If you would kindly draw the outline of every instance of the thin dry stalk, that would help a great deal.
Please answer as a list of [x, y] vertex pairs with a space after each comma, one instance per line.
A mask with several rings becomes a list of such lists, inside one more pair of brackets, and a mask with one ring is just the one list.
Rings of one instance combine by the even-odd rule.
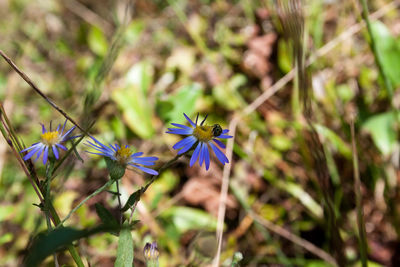
[[33, 82], [22, 70], [18, 68], [14, 62], [1, 50], [0, 49], [0, 54], [6, 61], [32, 88], [37, 93], [42, 97], [55, 109], [60, 113], [67, 119], [72, 123], [79, 129], [86, 134], [88, 134], [85, 129], [84, 129], [77, 124], [67, 113], [60, 108], [50, 99], [36, 86]]
[[228, 139], [226, 151], [226, 155], [230, 163], [230, 164], [224, 164], [222, 183], [220, 194], [220, 198], [219, 203], [217, 225], [216, 231], [218, 246], [216, 255], [213, 261], [213, 267], [219, 267], [220, 255], [222, 246], [223, 232], [223, 227], [226, 209], [226, 204], [228, 193], [230, 172], [232, 164], [232, 158], [234, 141], [236, 128], [237, 128], [238, 118], [234, 117], [231, 121], [229, 127], [229, 133], [234, 137]]
[[69, 1], [64, 1], [61, 3], [65, 4], [65, 7], [82, 19], [90, 24], [94, 25], [101, 29], [103, 29], [107, 32], [111, 32], [113, 28], [112, 24], [107, 21], [91, 10], [78, 1], [74, 0], [67, 0]]
[[353, 161], [354, 177], [354, 190], [356, 198], [357, 220], [359, 236], [359, 243], [360, 251], [362, 266], [365, 267], [367, 266], [367, 256], [368, 246], [367, 242], [365, 225], [364, 218], [362, 203], [361, 184], [359, 169], [358, 164], [358, 156], [356, 143], [354, 121], [355, 120], [351, 120], [350, 125], [351, 130], [352, 146]]

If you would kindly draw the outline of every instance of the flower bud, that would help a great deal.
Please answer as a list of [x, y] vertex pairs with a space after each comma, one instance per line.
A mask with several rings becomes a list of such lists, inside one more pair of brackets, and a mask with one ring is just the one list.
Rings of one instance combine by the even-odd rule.
[[159, 252], [157, 247], [157, 243], [155, 241], [150, 244], [151, 243], [146, 243], [146, 244], [143, 251], [146, 261], [157, 261], [159, 256]]
[[121, 165], [119, 162], [113, 160], [106, 157], [105, 159], [108, 171], [110, 176], [113, 180], [117, 180], [121, 179], [125, 172], [126, 166]]

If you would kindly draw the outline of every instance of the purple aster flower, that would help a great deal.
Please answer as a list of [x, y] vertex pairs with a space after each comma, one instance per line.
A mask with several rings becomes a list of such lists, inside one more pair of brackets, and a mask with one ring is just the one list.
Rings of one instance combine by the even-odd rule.
[[49, 152], [50, 147], [56, 159], [59, 159], [59, 153], [58, 148], [67, 151], [67, 149], [62, 143], [80, 136], [69, 136], [76, 127], [74, 126], [70, 129], [64, 133], [65, 128], [67, 120], [66, 120], [63, 126], [60, 131], [61, 124], [59, 124], [56, 130], [52, 131], [50, 122], [50, 129], [48, 132], [42, 123], [42, 128], [41, 141], [33, 144], [29, 147], [19, 152], [22, 153], [28, 151], [30, 151], [22, 158], [26, 161], [36, 154], [35, 162], [42, 154], [42, 160], [43, 164], [47, 163]]
[[155, 164], [155, 161], [159, 159], [156, 157], [140, 157], [144, 154], [142, 152], [133, 153], [127, 144], [125, 147], [120, 147], [118, 144], [106, 146], [93, 137], [91, 136], [94, 142], [88, 141], [88, 146], [98, 151], [98, 153], [86, 151], [87, 152], [93, 154], [101, 155], [119, 163], [121, 165], [125, 167], [129, 165], [136, 168], [141, 170], [149, 174], [158, 175], [158, 172], [152, 169], [144, 167], [142, 166], [151, 166]]
[[224, 165], [229, 162], [225, 155], [218, 147], [225, 149], [225, 145], [219, 140], [217, 138], [223, 139], [232, 138], [232, 136], [226, 134], [230, 130], [226, 129], [223, 130], [219, 124], [215, 124], [211, 126], [203, 125], [207, 117], [207, 115], [201, 123], [197, 126], [198, 114], [196, 118], [196, 122], [194, 122], [185, 114], [183, 114], [192, 127], [175, 123], [171, 124], [179, 128], [168, 128], [167, 134], [189, 135], [185, 138], [177, 143], [172, 147], [175, 149], [180, 149], [178, 155], [182, 154], [188, 151], [192, 148], [195, 148], [190, 161], [190, 166], [193, 166], [198, 158], [200, 167], [205, 162], [206, 171], [208, 170], [210, 165], [210, 148], [221, 163]]

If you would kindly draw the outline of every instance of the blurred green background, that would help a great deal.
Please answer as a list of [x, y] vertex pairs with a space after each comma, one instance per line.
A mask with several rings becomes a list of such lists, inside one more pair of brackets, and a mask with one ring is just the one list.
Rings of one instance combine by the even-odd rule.
[[[325, 261], [255, 221], [253, 213], [328, 252], [332, 249], [323, 209], [325, 193], [318, 184], [301, 110], [301, 105], [292, 80], [249, 114], [243, 113], [252, 102], [293, 68], [292, 43], [283, 29], [273, 1], [182, 0], [178, 1], [133, 1], [129, 10], [126, 1], [69, 0], [65, 1], [0, 0], [0, 47], [34, 82], [44, 93], [81, 125], [96, 121], [90, 132], [102, 141], [133, 145], [139, 151], [159, 157], [163, 163], [177, 155], [171, 146], [181, 138], [164, 133], [171, 122], [184, 123], [183, 111], [193, 119], [198, 112], [203, 117], [208, 114], [208, 124], [219, 123], [226, 129], [234, 117], [238, 118], [231, 169], [221, 257], [222, 266], [230, 266], [235, 251], [244, 254], [240, 266], [329, 266]], [[313, 91], [312, 98], [316, 128], [324, 149], [333, 191], [333, 205], [349, 266], [361, 266], [358, 244], [350, 128], [350, 119], [356, 115], [356, 139], [359, 151], [362, 201], [371, 266], [400, 266], [399, 148], [396, 112], [390, 106], [400, 106], [400, 19], [397, 7], [391, 6], [380, 20], [372, 23], [385, 69], [395, 89], [393, 97], [388, 97], [368, 44], [369, 37], [364, 29], [350, 35], [314, 62], [308, 69]], [[211, 263], [216, 250], [215, 235], [223, 167], [214, 157], [209, 172], [196, 165], [190, 168], [188, 158], [183, 158], [156, 181], [143, 197], [133, 217], [141, 222], [133, 233], [136, 266], [144, 266], [143, 248], [146, 242], [157, 241], [160, 251], [159, 266], [204, 266]], [[31, 204], [40, 202], [5, 141], [0, 139], [0, 266], [20, 266], [28, 245], [36, 234], [46, 229], [46, 223], [40, 209]], [[2, 58], [0, 62], [0, 99], [13, 126], [26, 146], [38, 141], [41, 131], [40, 123], [62, 123], [65, 119], [26, 84]], [[341, 0], [304, 1], [306, 27], [305, 58], [317, 55], [330, 42], [361, 21], [358, 2]], [[62, 218], [80, 201], [107, 181], [107, 171], [101, 157], [89, 157], [82, 144], [77, 149], [85, 163], [72, 154], [52, 184], [53, 203]], [[79, 241], [79, 252], [92, 266], [112, 266], [115, 260], [118, 238], [106, 232]], [[99, 223], [94, 204], [99, 202], [117, 212], [117, 199], [105, 192], [91, 200], [74, 214], [67, 224], [79, 228], [92, 227]], [[123, 202], [149, 178], [129, 170], [120, 182]], [[370, 1], [371, 13], [392, 2], [387, 0]], [[60, 251], [59, 260], [61, 264], [74, 265], [68, 253]], [[44, 176], [44, 168], [38, 161], [35, 165], [40, 178]], [[55, 266], [50, 256], [42, 266]]]

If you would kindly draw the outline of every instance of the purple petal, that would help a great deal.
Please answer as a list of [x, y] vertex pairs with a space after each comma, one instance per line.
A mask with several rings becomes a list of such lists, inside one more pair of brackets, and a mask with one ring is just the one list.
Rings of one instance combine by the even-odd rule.
[[187, 121], [194, 127], [196, 127], [196, 124], [184, 113], [183, 113]]
[[135, 160], [138, 159], [136, 160], [147, 161], [154, 161], [158, 160], [158, 157], [142, 157], [140, 158], [134, 158]]
[[180, 141], [176, 143], [173, 147], [174, 149], [178, 149], [185, 146], [189, 143], [191, 143], [193, 139], [196, 141], [196, 138], [193, 136], [189, 136]]
[[193, 129], [189, 128], [191, 129], [181, 129], [173, 128], [169, 128], [167, 132], [165, 133], [173, 134], [184, 135], [188, 135], [193, 133]]
[[109, 150], [110, 149], [95, 138], [96, 137], [90, 136], [90, 138], [92, 138], [98, 146], [99, 146], [105, 149]]
[[25, 161], [29, 159], [37, 152], [41, 149], [43, 148], [43, 147], [39, 145], [40, 146], [35, 146], [30, 152], [26, 154], [23, 158]]
[[44, 149], [43, 149], [45, 147], [41, 147], [43, 148], [38, 151], [38, 152], [36, 157], [34, 161], [35, 162], [38, 160], [42, 153]]
[[65, 151], [69, 150], [66, 148], [66, 147], [61, 144], [56, 144], [56, 146], [64, 150]]
[[229, 131], [229, 129], [224, 129], [222, 132], [222, 134], [228, 133]]
[[152, 169], [148, 168], [133, 164], [128, 164], [143, 171], [149, 174], [156, 175], [158, 175], [158, 172]]
[[56, 145], [53, 145], [52, 148], [54, 155], [57, 160], [59, 159], [59, 153], [57, 149]]
[[135, 153], [131, 156], [133, 157], [137, 157], [143, 155], [143, 152], [138, 152], [136, 153]]
[[207, 118], [208, 116], [208, 115], [208, 113], [200, 124], [201, 127]]
[[91, 154], [93, 154], [103, 156], [108, 156], [108, 154], [103, 153], [99, 153], [88, 151], [84, 151]]
[[77, 127], [75, 126], [74, 126], [64, 134], [61, 138], [62, 142], [69, 140], [68, 135], [72, 133], [72, 131]]
[[195, 137], [191, 136], [189, 137], [192, 137], [185, 145], [180, 151], [179, 149], [178, 155], [182, 154], [186, 152], [190, 149], [191, 149], [193, 145], [197, 142], [197, 139]]
[[233, 137], [233, 136], [221, 134], [221, 135], [216, 138], [220, 138], [225, 139], [231, 138]]
[[158, 158], [156, 157], [146, 157], [142, 158], [133, 158], [130, 162], [132, 163], [141, 164], [145, 166], [150, 166], [154, 165], [156, 160], [158, 160]]
[[38, 145], [39, 144], [41, 143], [39, 142], [32, 144], [31, 146], [20, 151], [20, 153], [22, 153], [32, 149]]
[[210, 165], [210, 157], [208, 147], [206, 143], [205, 142], [203, 148], [204, 152], [205, 162], [206, 170], [208, 170]]
[[225, 144], [224, 144], [220, 141], [216, 139], [213, 139], [214, 142], [222, 148], [225, 149], [226, 148]]
[[44, 150], [43, 159], [43, 164], [45, 165], [47, 163], [48, 155], [48, 151], [49, 147], [47, 145]]
[[191, 127], [181, 124], [174, 123], [170, 123], [174, 126], [179, 127], [185, 129], [193, 129]]
[[61, 132], [61, 134], [64, 132], [67, 121], [67, 119], [66, 119], [63, 125]]
[[202, 142], [201, 143], [200, 155], [199, 160], [199, 164], [201, 167], [205, 158], [203, 146], [206, 144]]
[[224, 165], [225, 163], [229, 163], [229, 161], [223, 152], [220, 151], [217, 146], [216, 146], [212, 143], [211, 142], [209, 143], [212, 149], [220, 162]]
[[42, 133], [43, 135], [46, 131], [46, 129], [44, 125], [45, 124], [41, 124], [42, 128]]
[[197, 160], [198, 159], [201, 147], [201, 143], [199, 143], [196, 148], [192, 155], [190, 162], [190, 167], [192, 167], [195, 163]]

